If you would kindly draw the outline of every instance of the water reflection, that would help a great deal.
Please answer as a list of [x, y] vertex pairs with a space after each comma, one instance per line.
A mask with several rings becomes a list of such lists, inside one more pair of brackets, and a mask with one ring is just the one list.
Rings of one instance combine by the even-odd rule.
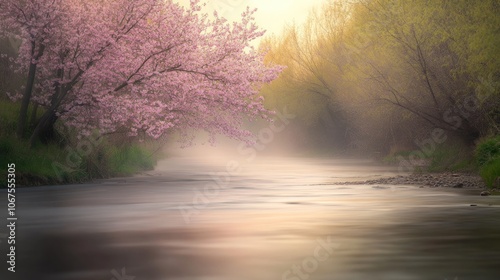
[[[378, 279], [384, 280], [451, 279], [500, 279], [500, 210], [498, 197], [482, 197], [465, 192], [417, 188], [410, 186], [329, 185], [324, 183], [395, 175], [394, 170], [359, 161], [278, 158], [261, 160], [247, 165], [239, 174], [230, 176], [216, 194], [197, 204], [192, 201], [206, 185], [214, 182], [214, 175], [224, 170], [227, 161], [205, 161], [189, 158], [177, 158], [162, 162], [156, 171], [141, 177], [106, 180], [74, 186], [58, 186], [24, 189], [19, 192], [18, 264], [16, 276], [2, 279], [125, 279], [169, 279], [217, 280], [234, 279], [351, 279], [355, 280]], [[318, 249], [318, 241], [330, 239], [335, 245], [329, 249]], [[179, 209], [196, 210], [188, 223]]]

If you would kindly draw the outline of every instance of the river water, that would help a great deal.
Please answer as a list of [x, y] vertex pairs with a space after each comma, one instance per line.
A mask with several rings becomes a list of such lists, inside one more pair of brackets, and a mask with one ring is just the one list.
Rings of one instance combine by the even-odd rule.
[[[226, 159], [190, 156], [169, 158], [160, 162], [155, 170], [137, 177], [101, 180], [86, 184], [18, 189], [17, 198], [16, 273], [7, 273], [5, 261], [1, 279], [94, 280], [155, 280], [163, 279], [182, 280], [288, 279], [337, 280], [459, 280], [500, 280], [500, 197], [480, 197], [477, 191], [420, 188], [416, 186], [356, 185], [335, 185], [334, 182], [363, 180], [398, 175], [395, 169], [374, 165], [368, 161], [303, 158], [258, 158], [249, 162]], [[6, 246], [5, 237], [0, 244], [5, 259]], [[8, 208], [3, 199], [0, 208]]]

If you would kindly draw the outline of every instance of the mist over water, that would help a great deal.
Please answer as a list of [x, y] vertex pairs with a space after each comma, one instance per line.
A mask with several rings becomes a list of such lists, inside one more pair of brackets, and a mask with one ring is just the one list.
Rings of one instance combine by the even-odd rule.
[[414, 186], [334, 185], [335, 182], [356, 181], [398, 175], [396, 168], [376, 165], [369, 160], [270, 156], [258, 155], [251, 161], [232, 152], [232, 146], [214, 148], [198, 148], [178, 151], [159, 163], [155, 170], [132, 178], [118, 178], [71, 186], [49, 186], [19, 190], [18, 271], [15, 279], [121, 279], [183, 279], [364, 279], [487, 279], [499, 279], [498, 264], [500, 260], [500, 201], [498, 197], [483, 197], [464, 191], [420, 189]]
[[500, 280], [500, 73], [499, 1], [307, 0], [283, 2], [258, 0], [162, 1], [29, 1], [1, 0], [0, 11], [0, 192], [6, 195], [0, 201], [4, 226], [0, 233], [0, 280], [279, 280]]

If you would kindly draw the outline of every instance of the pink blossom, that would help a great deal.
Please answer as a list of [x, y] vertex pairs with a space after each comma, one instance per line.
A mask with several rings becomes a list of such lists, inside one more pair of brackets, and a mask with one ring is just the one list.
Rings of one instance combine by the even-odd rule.
[[[244, 118], [266, 118], [271, 113], [263, 107], [263, 100], [259, 93], [259, 85], [274, 80], [282, 69], [277, 66], [266, 66], [263, 61], [263, 54], [256, 51], [249, 43], [265, 33], [255, 25], [253, 18], [254, 10], [247, 9], [242, 15], [241, 20], [232, 24], [216, 15], [213, 19], [202, 13], [199, 1], [192, 0], [190, 8], [184, 8], [172, 1], [150, 0], [106, 0], [102, 1], [76, 0], [25, 0], [2, 0], [0, 7], [0, 23], [4, 30], [11, 30], [0, 35], [7, 36], [20, 35], [23, 40], [17, 59], [18, 71], [26, 73], [30, 60], [37, 64], [36, 82], [31, 100], [55, 110], [60, 120], [84, 133], [97, 129], [104, 133], [121, 131], [133, 136], [141, 132], [155, 138], [179, 129], [186, 139], [191, 139], [187, 131], [204, 130], [212, 134], [224, 134], [237, 139], [246, 139], [250, 134], [240, 128]], [[37, 52], [41, 54], [35, 62]]]

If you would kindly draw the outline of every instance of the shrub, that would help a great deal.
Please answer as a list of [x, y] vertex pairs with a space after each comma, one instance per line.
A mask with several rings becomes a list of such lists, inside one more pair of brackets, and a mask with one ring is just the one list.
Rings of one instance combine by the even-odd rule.
[[483, 179], [488, 187], [500, 187], [495, 185], [497, 180], [500, 176], [500, 136], [495, 137], [487, 138], [482, 141], [477, 145], [476, 150], [476, 160], [478, 165], [480, 169], [480, 174]]
[[480, 174], [483, 179], [488, 187], [492, 188], [493, 187], [500, 187], [497, 181], [500, 176], [500, 157], [495, 158], [497, 159], [492, 160], [483, 166], [480, 171]]
[[137, 144], [122, 145], [124, 146], [115, 147], [109, 151], [108, 156], [109, 166], [111, 174], [122, 175], [131, 175], [139, 171], [153, 169], [156, 161], [156, 158], [152, 156], [152, 153], [145, 147], [141, 145]]
[[487, 138], [483, 140], [477, 145], [476, 150], [476, 160], [478, 164], [480, 167], [488, 163], [488, 162], [497, 158], [500, 156], [500, 136], [496, 136], [496, 137]]
[[427, 170], [431, 172], [456, 171], [467, 171], [471, 169], [471, 165], [474, 166], [473, 154], [471, 150], [467, 145], [460, 141], [455, 141], [449, 140], [449, 143], [438, 145], [435, 150], [431, 157], [431, 161], [429, 166], [428, 166]]
[[[0, 99], [0, 188], [5, 188], [7, 184], [7, 164], [16, 163], [16, 181], [19, 186], [23, 185], [28, 186], [50, 184], [71, 183], [80, 182], [95, 178], [130, 175], [144, 170], [153, 169], [157, 159], [161, 154], [153, 151], [152, 147], [146, 143], [138, 143], [126, 138], [120, 140], [114, 139], [104, 141], [88, 153], [78, 154], [77, 143], [76, 131], [71, 129], [65, 130], [64, 140], [59, 143], [51, 143], [45, 144], [39, 143], [31, 149], [27, 139], [19, 139], [15, 136], [17, 119], [19, 111], [19, 103], [14, 103], [10, 101]], [[31, 128], [27, 127], [26, 135]], [[39, 115], [44, 110], [38, 110]], [[122, 142], [126, 144], [116, 144]]]

